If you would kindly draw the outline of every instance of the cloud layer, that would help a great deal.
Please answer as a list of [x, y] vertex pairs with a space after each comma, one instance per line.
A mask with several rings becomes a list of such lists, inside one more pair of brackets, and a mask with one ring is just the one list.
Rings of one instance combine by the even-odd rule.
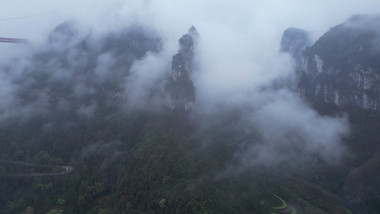
[[[342, 22], [354, 13], [376, 13], [380, 11], [380, 3], [376, 1], [349, 1], [337, 0], [324, 3], [290, 0], [285, 2], [240, 0], [236, 1], [205, 1], [137, 0], [123, 1], [119, 0], [105, 1], [57, 1], [37, 0], [30, 5], [20, 1], [5, 1], [0, 10], [0, 36], [23, 38], [30, 40], [30, 45], [17, 47], [7, 44], [0, 44], [1, 69], [0, 74], [0, 121], [16, 118], [23, 120], [36, 115], [54, 114], [62, 111], [85, 118], [91, 118], [101, 109], [107, 108], [124, 109], [136, 109], [157, 106], [161, 101], [161, 93], [166, 76], [170, 71], [171, 56], [177, 51], [179, 38], [194, 24], [201, 36], [196, 50], [197, 68], [193, 73], [193, 77], [196, 93], [198, 115], [217, 115], [220, 107], [224, 109], [240, 109], [259, 133], [259, 140], [250, 146], [247, 152], [250, 162], [262, 164], [277, 164], [283, 161], [307, 161], [312, 154], [328, 162], [336, 161], [345, 152], [340, 140], [349, 133], [346, 119], [322, 117], [312, 110], [295, 94], [286, 90], [266, 90], [274, 80], [291, 74], [293, 69], [292, 61], [288, 55], [278, 53], [281, 35], [284, 29], [291, 26], [302, 28], [312, 31], [315, 39], [331, 27]], [[49, 34], [57, 25], [68, 20], [73, 20], [71, 41], [66, 41], [66, 34], [62, 37]]]

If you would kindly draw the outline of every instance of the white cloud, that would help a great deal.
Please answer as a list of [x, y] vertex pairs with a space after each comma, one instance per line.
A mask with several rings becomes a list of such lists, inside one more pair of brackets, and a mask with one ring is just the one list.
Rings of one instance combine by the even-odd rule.
[[[352, 15], [359, 13], [380, 13], [380, 2], [373, 0], [358, 1], [354, 0], [313, 1], [290, 0], [284, 1], [267, 0], [263, 1], [243, 0], [230, 1], [224, 0], [106, 0], [65, 1], [51, 0], [4, 0], [0, 9], [0, 37], [14, 37], [27, 39], [32, 43], [27, 47], [4, 44], [0, 44], [0, 57], [5, 61], [14, 55], [25, 52], [26, 57], [47, 40], [49, 32], [62, 21], [75, 19], [82, 34], [91, 32], [95, 37], [105, 32], [114, 31], [137, 23], [154, 30], [162, 37], [164, 43], [163, 52], [156, 54], [149, 53], [145, 58], [134, 62], [130, 75], [124, 81], [129, 84], [124, 88], [126, 96], [137, 104], [148, 104], [143, 100], [150, 99], [150, 92], [167, 71], [171, 55], [177, 51], [177, 40], [192, 25], [196, 26], [201, 36], [197, 52], [200, 65], [194, 76], [198, 103], [198, 107], [208, 109], [220, 105], [231, 107], [247, 106], [256, 110], [245, 113], [263, 134], [264, 145], [252, 147], [252, 154], [256, 160], [263, 160], [268, 156], [278, 155], [276, 148], [289, 148], [288, 152], [292, 155], [292, 149], [299, 149], [305, 147], [306, 154], [317, 153], [327, 161], [339, 157], [340, 145], [340, 138], [347, 133], [347, 122], [342, 119], [334, 119], [320, 116], [309, 108], [293, 95], [281, 92], [263, 92], [262, 88], [278, 77], [288, 74], [292, 69], [289, 57], [278, 53], [280, 40], [283, 30], [291, 26], [302, 28], [312, 31], [315, 39], [320, 36], [331, 27], [342, 22]], [[25, 67], [28, 63], [24, 65], [14, 65], [13, 74], [0, 73], [0, 106], [3, 110], [11, 107], [14, 102], [13, 92], [17, 89], [12, 80], [24, 75], [17, 66]], [[111, 54], [107, 53], [98, 57], [96, 72], [99, 81], [107, 76], [115, 60]], [[73, 74], [63, 70], [56, 70], [53, 76], [54, 80], [68, 81]], [[87, 105], [79, 108], [78, 113], [89, 116], [94, 113], [96, 105]], [[285, 147], [279, 146], [280, 141], [289, 133], [293, 136], [299, 136], [300, 141], [297, 145], [291, 140], [286, 141]], [[80, 94], [87, 93], [87, 86], [78, 80], [72, 84], [78, 84], [75, 90]], [[36, 101], [43, 101], [40, 106], [46, 102], [46, 92], [42, 90]], [[32, 112], [33, 105], [19, 111], [25, 113]]]

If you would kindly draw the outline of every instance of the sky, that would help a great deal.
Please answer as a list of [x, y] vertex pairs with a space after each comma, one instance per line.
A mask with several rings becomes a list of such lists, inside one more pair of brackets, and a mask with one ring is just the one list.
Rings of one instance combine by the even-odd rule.
[[[32, 1], [20, 0], [3, 0], [0, 10], [0, 35], [25, 38], [33, 40], [41, 40], [41, 36], [50, 30], [59, 23], [67, 19], [76, 18], [88, 25], [92, 25], [102, 29], [110, 27], [123, 25], [136, 19], [140, 21], [157, 27], [169, 37], [176, 38], [187, 29], [189, 25], [195, 25], [202, 31], [208, 28], [215, 30], [223, 28], [231, 28], [240, 33], [251, 33], [263, 32], [268, 36], [279, 37], [284, 29], [290, 26], [304, 28], [314, 32], [318, 36], [332, 26], [342, 22], [353, 14], [372, 13], [380, 13], [380, 2], [375, 0], [365, 0], [361, 1], [353, 0], [313, 1], [291, 0], [281, 1], [271, 0], [263, 1], [241, 0], [234, 1], [222, 0], [211, 0], [207, 1], [197, 0], [182, 0], [178, 1], [168, 0], [111, 0], [107, 1], [101, 0], [87, 0], [79, 1], [69, 0], [65, 1], [53, 0], [36, 0]], [[121, 19], [122, 23], [115, 23], [115, 19]]]
[[[331, 118], [319, 116], [295, 93], [285, 90], [268, 92], [264, 93], [261, 89], [277, 79], [291, 74], [294, 70], [292, 61], [288, 55], [278, 53], [282, 32], [289, 27], [298, 27], [309, 31], [315, 40], [332, 27], [343, 22], [352, 15], [380, 13], [380, 1], [372, 0], [347, 0], [313, 1], [289, 0], [283, 1], [267, 0], [263, 1], [243, 0], [228, 1], [224, 0], [91, 0], [78, 1], [38, 0], [31, 1], [20, 0], [3, 0], [0, 9], [0, 37], [11, 37], [27, 39], [31, 45], [26, 51], [23, 47], [0, 43], [0, 57], [3, 62], [11, 56], [20, 55], [37, 50], [46, 43], [49, 33], [59, 24], [68, 20], [74, 20], [82, 34], [102, 35], [108, 32], [115, 32], [128, 26], [141, 25], [156, 32], [163, 39], [163, 48], [161, 53], [150, 53], [144, 58], [135, 62], [131, 67], [132, 75], [126, 81], [133, 92], [126, 95], [137, 105], [143, 105], [148, 96], [146, 89], [160, 81], [167, 70], [170, 58], [178, 50], [178, 39], [192, 26], [196, 27], [201, 37], [195, 51], [199, 66], [192, 75], [196, 91], [197, 107], [202, 114], [212, 114], [219, 105], [228, 108], [248, 109], [245, 116], [255, 125], [261, 134], [262, 143], [257, 144], [250, 149], [252, 162], [277, 164], [282, 161], [306, 158], [311, 154], [318, 153], [324, 160], [333, 162], [345, 152], [340, 140], [349, 133], [349, 125], [345, 117]], [[18, 89], [10, 79], [22, 74], [22, 65], [14, 65], [14, 74], [0, 73], [0, 97], [8, 103], [13, 103], [12, 91]], [[98, 60], [98, 69], [114, 60], [108, 55], [101, 55]], [[96, 104], [80, 107], [78, 111], [88, 115], [96, 110]], [[67, 81], [64, 75], [56, 75], [59, 81]], [[296, 151], [304, 149], [305, 153], [300, 157]], [[296, 139], [285, 140], [288, 135], [295, 136]], [[47, 91], [39, 97], [47, 97]], [[31, 109], [25, 109], [21, 112], [27, 112]], [[66, 75], [73, 75], [69, 70]], [[0, 104], [5, 109], [5, 104]]]

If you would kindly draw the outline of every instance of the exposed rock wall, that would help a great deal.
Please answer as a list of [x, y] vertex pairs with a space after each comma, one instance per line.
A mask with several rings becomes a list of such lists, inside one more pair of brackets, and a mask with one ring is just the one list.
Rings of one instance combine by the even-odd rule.
[[[283, 50], [288, 52], [294, 57], [297, 64], [296, 69], [298, 88], [306, 98], [320, 100], [338, 105], [348, 105], [360, 107], [366, 109], [380, 110], [380, 16], [354, 16], [346, 22], [332, 28], [320, 38], [312, 46], [308, 47], [304, 46], [303, 51], [301, 44], [305, 44], [305, 39], [301, 36], [294, 36], [290, 43], [281, 43]], [[287, 41], [285, 31], [283, 40]], [[294, 48], [286, 48], [290, 46]]]

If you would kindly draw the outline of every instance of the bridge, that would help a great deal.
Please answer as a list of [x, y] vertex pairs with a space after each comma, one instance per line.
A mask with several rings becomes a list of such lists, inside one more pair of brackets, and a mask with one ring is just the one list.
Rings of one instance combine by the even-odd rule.
[[28, 43], [28, 41], [24, 39], [12, 38], [8, 38], [0, 37], [0, 43], [19, 43], [24, 44]]

